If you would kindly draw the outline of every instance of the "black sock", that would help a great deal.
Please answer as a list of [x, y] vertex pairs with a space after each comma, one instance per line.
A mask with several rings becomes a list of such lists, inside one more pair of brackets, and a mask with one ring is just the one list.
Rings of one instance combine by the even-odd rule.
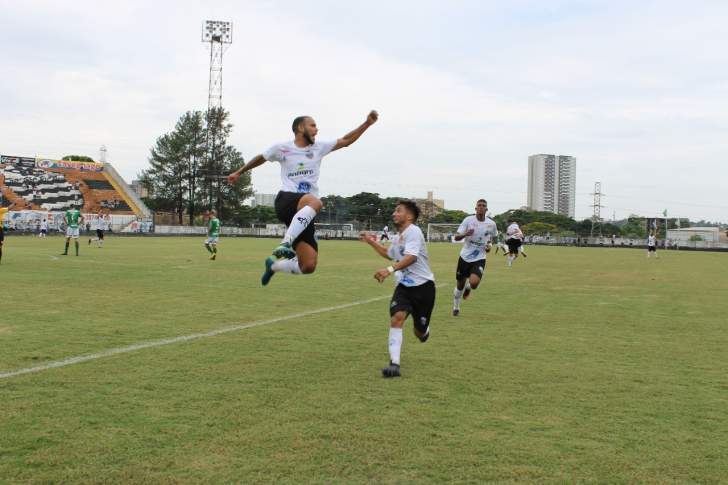
[[65, 251], [63, 252], [68, 253], [69, 245], [70, 245], [70, 241], [68, 240], [66, 240], [65, 245]]
[[79, 253], [79, 241], [77, 240], [76, 239], [74, 243], [75, 245], [75, 250], [77, 257]]

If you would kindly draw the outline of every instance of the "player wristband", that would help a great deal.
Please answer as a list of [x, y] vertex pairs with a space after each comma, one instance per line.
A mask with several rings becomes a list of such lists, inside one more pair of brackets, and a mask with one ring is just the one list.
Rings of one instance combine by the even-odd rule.
[[390, 274], [394, 272], [395, 270], [393, 266], [391, 265], [387, 267], [387, 269]]

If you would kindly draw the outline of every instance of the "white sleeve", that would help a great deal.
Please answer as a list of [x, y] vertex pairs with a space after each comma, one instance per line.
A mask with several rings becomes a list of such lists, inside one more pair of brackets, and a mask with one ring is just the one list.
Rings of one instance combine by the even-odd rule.
[[467, 224], [467, 219], [464, 219], [463, 221], [458, 228], [456, 232], [461, 235], [465, 233], [468, 229]]
[[322, 158], [327, 155], [332, 151], [335, 146], [337, 142], [337, 140], [332, 140], [334, 141], [327, 141], [319, 142], [320, 144], [320, 151], [319, 153], [321, 158]]
[[283, 161], [283, 157], [280, 148], [280, 143], [272, 146], [267, 150], [263, 153], [263, 157], [268, 161], [281, 162]]
[[415, 234], [408, 234], [408, 237], [406, 237], [404, 243], [404, 255], [411, 255], [417, 257], [422, 249], [422, 238], [418, 238]]

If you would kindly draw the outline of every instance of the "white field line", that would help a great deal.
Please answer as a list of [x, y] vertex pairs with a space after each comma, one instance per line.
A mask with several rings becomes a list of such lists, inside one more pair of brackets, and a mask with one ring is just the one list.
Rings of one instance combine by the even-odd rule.
[[158, 347], [215, 336], [279, 322], [348, 308], [362, 305], [391, 298], [391, 296], [387, 295], [345, 304], [327, 307], [243, 324], [224, 327], [207, 332], [197, 333], [158, 340], [149, 341], [122, 347], [114, 348], [95, 353], [61, 359], [36, 366], [3, 372], [0, 372], [0, 380], [38, 372], [104, 358], [150, 348]]

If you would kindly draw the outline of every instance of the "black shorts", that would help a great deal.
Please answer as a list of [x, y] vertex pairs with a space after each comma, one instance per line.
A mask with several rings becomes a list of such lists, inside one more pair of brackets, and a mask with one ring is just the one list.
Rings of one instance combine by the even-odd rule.
[[648, 252], [656, 252], [656, 246], [648, 246]]
[[104, 238], [104, 231], [100, 229], [97, 229], [96, 231], [97, 237], [99, 240], [103, 240]]
[[4, 240], [4, 232], [1, 228], [0, 230], [0, 242], [1, 244]]
[[456, 272], [456, 280], [460, 280], [468, 277], [472, 274], [476, 275], [481, 279], [486, 265], [486, 260], [484, 259], [478, 260], [474, 262], [466, 262], [461, 256], [458, 261]]
[[[277, 216], [280, 221], [289, 226], [293, 218], [298, 211], [298, 201], [307, 193], [297, 193], [280, 191], [277, 195], [274, 204]], [[318, 247], [315, 235], [315, 217], [302, 233], [297, 237], [293, 243], [294, 249], [298, 242], [306, 242], [318, 252]]]
[[400, 311], [405, 311], [413, 316], [415, 329], [423, 333], [429, 325], [432, 311], [434, 306], [436, 289], [433, 281], [428, 281], [418, 286], [408, 287], [400, 284], [396, 287], [390, 303], [390, 317]]
[[506, 243], [509, 249], [509, 252], [513, 253], [517, 252], [519, 247], [522, 245], [522, 241], [518, 239], [514, 238], [510, 238], [506, 240]]

